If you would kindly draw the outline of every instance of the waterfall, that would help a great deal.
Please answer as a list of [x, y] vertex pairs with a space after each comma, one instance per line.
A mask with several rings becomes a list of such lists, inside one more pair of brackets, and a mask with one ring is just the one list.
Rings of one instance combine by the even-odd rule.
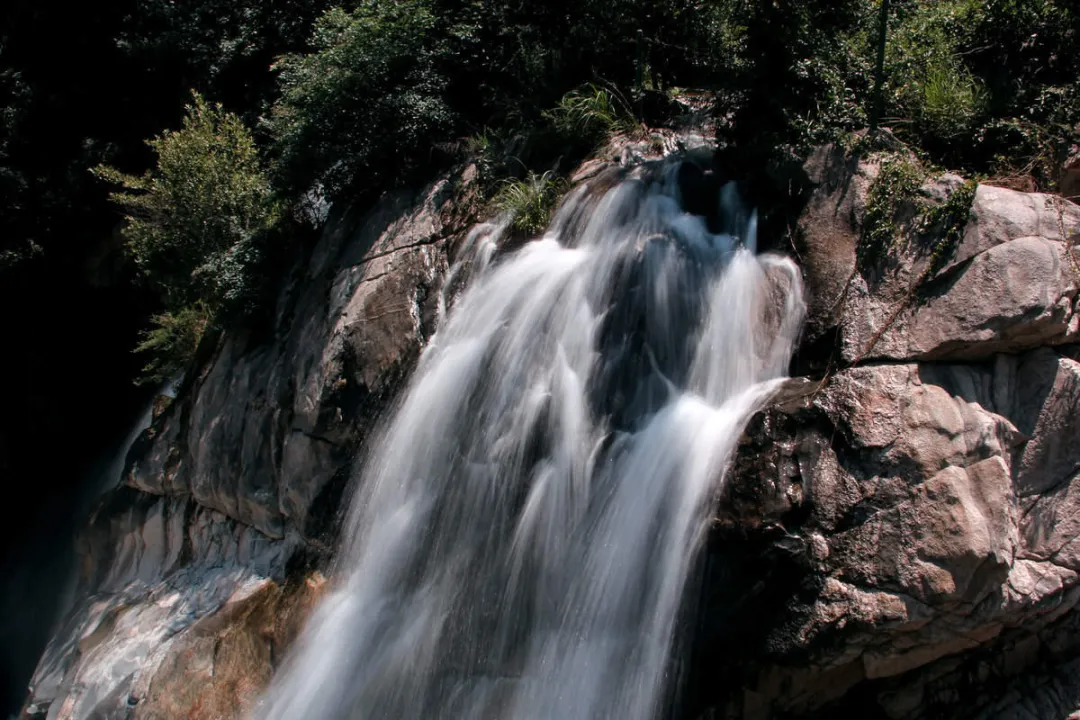
[[755, 253], [756, 220], [742, 212], [732, 190], [719, 195], [720, 215], [709, 220], [683, 211], [677, 161], [639, 167], [616, 180], [598, 178], [566, 197], [545, 236], [491, 260], [491, 233], [473, 241], [474, 276], [453, 303], [359, 473], [335, 570], [336, 586], [323, 600], [256, 712], [261, 717], [280, 720], [343, 718], [573, 720], [654, 718], [662, 714], [675, 684], [672, 671], [680, 606], [734, 447], [746, 422], [782, 381], [804, 313], [799, 269], [788, 259]]
[[[82, 524], [91, 516], [94, 506], [103, 496], [121, 486], [128, 455], [138, 438], [152, 425], [155, 405], [162, 396], [175, 400], [177, 387], [181, 381], [179, 377], [161, 384], [144, 404], [140, 412], [122, 440], [105, 455], [88, 475], [84, 486], [80, 491], [73, 517]], [[53, 621], [54, 634], [66, 616], [76, 604], [80, 573], [74, 562], [74, 557], [56, 564], [63, 566], [67, 577], [59, 596], [59, 608]]]
[[114, 489], [123, 483], [123, 477], [128, 454], [142, 433], [152, 426], [154, 415], [154, 409], [160, 398], [168, 398], [173, 401], [176, 397], [177, 389], [182, 381], [182, 375], [158, 385], [151, 397], [144, 405], [138, 417], [119, 446], [110, 457], [109, 465], [101, 474], [92, 499], [97, 500], [105, 493]]

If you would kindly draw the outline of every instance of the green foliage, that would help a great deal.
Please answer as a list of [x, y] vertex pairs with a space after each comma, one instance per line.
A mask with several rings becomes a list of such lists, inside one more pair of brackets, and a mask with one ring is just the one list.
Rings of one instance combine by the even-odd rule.
[[1080, 22], [1080, 14], [1075, 4], [1059, 0], [910, 0], [900, 3], [890, 31], [888, 50], [888, 115], [895, 130], [940, 162], [972, 172], [993, 172], [1005, 175], [1030, 175], [1036, 187], [1049, 190], [1063, 151], [1075, 137], [1075, 128], [1080, 119], [1080, 93], [1076, 79], [1080, 72], [1080, 63], [1073, 49]]
[[[670, 120], [669, 107], [655, 100], [672, 86], [707, 87], [730, 83], [729, 74], [745, 62], [745, 2], [738, 0], [698, 3], [687, 0], [583, 0], [575, 4], [523, 3], [506, 0], [365, 0], [348, 9], [331, 10], [317, 22], [309, 53], [292, 53], [277, 62], [283, 91], [268, 120], [283, 187], [294, 196], [319, 185], [332, 200], [414, 179], [449, 150], [468, 148], [459, 138], [475, 135], [479, 127], [501, 140], [500, 152], [532, 168], [565, 168], [594, 146], [604, 133], [635, 128], [635, 115], [659, 124]], [[644, 100], [651, 87], [653, 106]]]
[[[43, 274], [32, 283], [56, 301], [57, 284], [72, 294], [86, 290], [85, 261], [97, 259], [116, 222], [116, 214], [103, 189], [85, 170], [103, 164], [142, 171], [151, 161], [144, 139], [179, 124], [191, 88], [197, 88], [208, 98], [221, 100], [243, 117], [252, 121], [276, 93], [276, 76], [269, 70], [275, 56], [304, 47], [314, 20], [328, 4], [327, 0], [129, 0], [101, 5], [43, 2], [13, 2], [0, 25], [0, 253], [8, 259], [33, 257], [38, 246], [41, 257], [34, 270]], [[117, 282], [129, 280], [131, 274], [108, 259], [107, 266]], [[66, 63], [44, 48], [65, 48]], [[141, 303], [137, 291], [130, 296], [131, 303]]]
[[433, 142], [451, 126], [451, 114], [443, 98], [445, 83], [438, 64], [443, 45], [436, 31], [437, 21], [427, 0], [367, 0], [350, 12], [339, 8], [328, 11], [317, 22], [312, 39], [313, 53], [285, 55], [275, 66], [280, 73], [283, 96], [275, 106], [269, 125], [275, 137], [284, 183], [299, 192], [319, 183], [331, 197], [340, 197], [345, 191], [370, 189], [405, 178], [428, 153]]
[[141, 176], [128, 175], [103, 165], [93, 171], [99, 177], [124, 188], [110, 196], [127, 214], [123, 232], [128, 250], [145, 280], [160, 291], [167, 312], [151, 319], [157, 327], [148, 333], [136, 350], [153, 355], [143, 378], [152, 380], [181, 368], [191, 357], [208, 318], [224, 313], [244, 313], [254, 296], [259, 279], [261, 248], [278, 216], [267, 175], [262, 168], [251, 134], [237, 116], [209, 103], [196, 93], [180, 130], [166, 132], [148, 142], [157, 157], [157, 167]]
[[148, 383], [159, 384], [174, 378], [187, 369], [193, 359], [199, 343], [210, 321], [210, 311], [202, 302], [176, 310], [155, 315], [150, 319], [154, 327], [142, 333], [142, 339], [134, 351], [147, 354], [150, 358], [136, 382], [140, 384]]
[[0, 274], [15, 268], [32, 257], [40, 256], [42, 252], [42, 248], [32, 240], [28, 240], [24, 246], [18, 246], [0, 250]]
[[584, 138], [588, 140], [598, 140], [617, 132], [629, 132], [639, 126], [622, 101], [617, 99], [609, 90], [590, 84], [583, 88], [570, 91], [563, 96], [555, 108], [545, 111], [544, 115], [553, 125], [558, 132], [571, 138]]
[[790, 144], [798, 154], [803, 155], [815, 146], [836, 141], [843, 133], [866, 126], [868, 119], [865, 99], [868, 95], [864, 79], [869, 77], [869, 63], [865, 59], [862, 35], [840, 38], [840, 46], [834, 57], [810, 57], [799, 61], [795, 69], [801, 80], [816, 85], [818, 100], [814, 108], [803, 113], [789, 115], [792, 138]]
[[1073, 86], [1080, 75], [1080, 60], [1075, 51], [1076, 36], [1080, 28], [1080, 6], [1070, 0], [970, 0], [974, 9], [965, 19], [960, 46], [967, 64], [988, 86], [990, 112], [997, 118], [1015, 117], [1038, 122], [1066, 119], [1059, 112], [1076, 113], [1076, 103], [1063, 109], [1056, 98], [1048, 104], [1040, 101], [1046, 88]]
[[470, 156], [477, 157], [481, 157], [486, 155], [491, 151], [493, 142], [490, 132], [486, 129], [470, 136], [466, 140], [466, 151]]
[[[154, 161], [140, 140], [178, 122], [182, 93], [195, 86], [249, 120], [263, 114], [278, 196], [295, 203], [306, 194], [350, 200], [417, 177], [453, 152], [475, 155], [484, 178], [506, 177], [516, 159], [528, 169], [565, 171], [607, 133], [632, 130], [637, 120], [659, 127], [679, 114], [677, 87], [707, 91], [716, 101], [717, 134], [728, 170], [783, 192], [810, 147], [849, 135], [867, 126], [881, 0], [806, 0], [799, 2], [750, 2], [746, 0], [580, 0], [574, 3], [528, 3], [506, 0], [360, 0], [326, 12], [327, 0], [190, 0], [134, 0], [121, 6], [81, 7], [60, 15], [30, 4], [13, 17], [24, 26], [0, 28], [0, 250], [0, 269], [38, 253], [43, 259], [23, 266], [77, 268], [112, 229], [103, 190], [83, 170], [101, 163], [140, 170]], [[1052, 190], [1080, 119], [1080, 6], [1070, 0], [893, 0], [886, 55], [885, 124], [922, 158], [1025, 189]], [[103, 169], [101, 173], [125, 186], [118, 195], [131, 216], [127, 235], [143, 276], [161, 285], [171, 311], [203, 299], [214, 315], [249, 298], [251, 268], [265, 261], [264, 229], [274, 222], [269, 187], [256, 159], [216, 163], [207, 158], [255, 156], [249, 139], [225, 151], [228, 121], [216, 130], [188, 143], [189, 166], [166, 161], [166, 133], [154, 142], [163, 166], [139, 178]], [[58, 74], [43, 47], [67, 46], [80, 61]], [[872, 247], [888, 248], [886, 222], [871, 219]]]
[[739, 59], [732, 63], [730, 76], [720, 78], [720, 98], [727, 105], [720, 110], [730, 118], [720, 126], [721, 137], [737, 151], [740, 163], [748, 167], [792, 161], [799, 162], [811, 145], [862, 127], [865, 123], [872, 55], [868, 40], [874, 5], [866, 0], [810, 0], [794, 3], [732, 1], [731, 24], [740, 28]]
[[[1074, 126], [1060, 123], [1038, 123], [1016, 118], [990, 120], [974, 136], [974, 145], [989, 157], [980, 164], [986, 167], [995, 184], [1023, 191], [1056, 192], [1062, 163], [1068, 150], [1078, 140]], [[1066, 102], [1080, 99], [1080, 90], [1068, 89]]]
[[922, 215], [919, 226], [920, 233], [934, 240], [929, 247], [930, 258], [925, 277], [930, 278], [937, 274], [951, 259], [959, 245], [970, 217], [979, 182], [970, 179], [954, 190], [945, 202], [929, 209]]
[[523, 234], [532, 235], [538, 234], [546, 228], [552, 212], [563, 192], [563, 184], [548, 171], [540, 175], [530, 172], [524, 180], [508, 180], [503, 182], [493, 201], [493, 205], [499, 212], [508, 214], [512, 218], [511, 225], [512, 229]]
[[864, 271], [879, 266], [899, 248], [906, 233], [921, 237], [923, 250], [929, 255], [928, 265], [919, 282], [933, 278], [946, 266], [958, 247], [970, 217], [978, 185], [976, 180], [964, 182], [952, 191], [944, 202], [931, 206], [918, 194], [927, 173], [908, 156], [892, 154], [881, 158], [879, 173], [868, 190], [861, 237], [857, 249], [858, 267]]
[[[753, 3], [737, 0], [694, 3], [687, 0], [585, 0], [572, 6], [455, 0], [366, 0], [353, 10], [332, 10], [319, 21], [310, 53], [289, 55], [279, 63], [284, 93], [271, 118], [285, 185], [295, 192], [321, 182], [332, 198], [401, 181], [449, 148], [476, 157], [485, 177], [506, 176], [511, 157], [528, 167], [564, 169], [609, 133], [634, 129], [636, 117], [669, 119], [677, 86], [708, 87], [717, 101], [718, 137], [734, 172], [761, 172], [779, 186], [812, 146], [849, 136], [868, 124], [880, 0], [810, 0], [798, 3]], [[1048, 179], [1080, 115], [1073, 112], [1078, 65], [1067, 42], [1078, 26], [1076, 11], [1059, 0], [893, 0], [885, 66], [885, 123], [922, 158], [971, 172], [1022, 161]], [[894, 223], [883, 199], [880, 219], [871, 212], [864, 260], [882, 257], [895, 242], [888, 229]], [[668, 115], [645, 110], [645, 98], [666, 97]], [[1028, 109], [1009, 99], [1009, 93], [1024, 96]], [[1031, 142], [1009, 143], [1023, 132]], [[997, 66], [1009, 67], [1006, 84]]]
[[124, 234], [130, 252], [144, 277], [161, 288], [167, 307], [181, 307], [201, 299], [214, 311], [244, 294], [245, 272], [253, 263], [253, 243], [274, 224], [276, 211], [268, 179], [262, 168], [251, 134], [237, 116], [209, 103], [196, 93], [180, 130], [166, 132], [148, 142], [157, 157], [157, 167], [141, 176], [127, 175], [104, 165], [94, 170], [96, 176], [125, 188], [110, 197], [127, 212]]
[[891, 115], [911, 127], [920, 138], [941, 141], [954, 139], [973, 128], [984, 103], [984, 92], [981, 84], [965, 65], [960, 55], [965, 29], [971, 22], [978, 5], [971, 0], [946, 0], [939, 2], [917, 2], [900, 8], [899, 17], [892, 30], [887, 48], [887, 92], [890, 97], [889, 110]]
[[938, 66], [929, 70], [919, 86], [920, 96], [917, 108], [921, 126], [927, 131], [943, 139], [956, 138], [972, 128], [983, 101], [983, 89], [965, 68], [954, 66]]
[[115, 42], [124, 54], [142, 64], [168, 68], [181, 74], [183, 82], [173, 93], [186, 92], [189, 87], [198, 87], [211, 97], [227, 98], [230, 107], [242, 109], [241, 116], [249, 120], [275, 92], [275, 79], [269, 68], [277, 55], [305, 46], [314, 20], [332, 4], [327, 0], [203, 0], [183, 2], [172, 0], [132, 0], [130, 15], [120, 29]]
[[902, 230], [897, 221], [900, 211], [914, 202], [923, 179], [923, 174], [916, 164], [904, 157], [888, 156], [880, 163], [879, 174], [870, 187], [867, 196], [865, 214], [860, 241], [857, 247], [857, 261], [860, 268], [865, 271], [881, 264], [898, 245]]

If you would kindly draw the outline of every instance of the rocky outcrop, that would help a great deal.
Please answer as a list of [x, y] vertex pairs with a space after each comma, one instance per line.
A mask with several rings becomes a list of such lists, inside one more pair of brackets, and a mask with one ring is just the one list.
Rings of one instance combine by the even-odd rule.
[[214, 509], [277, 540], [293, 531], [310, 540], [318, 537], [320, 519], [310, 516], [317, 499], [348, 460], [417, 357], [422, 343], [433, 331], [442, 279], [448, 270], [448, 249], [468, 225], [458, 214], [467, 199], [455, 194], [451, 178], [434, 183], [419, 199], [404, 191], [389, 195], [362, 221], [346, 216], [330, 226], [304, 269], [295, 275], [280, 300], [277, 337], [261, 344], [248, 335], [227, 336], [180, 406], [156, 426], [144, 452], [136, 455], [127, 480], [131, 486], [151, 494], [188, 495], [202, 507]]
[[[800, 254], [807, 269], [813, 314], [803, 357], [817, 353], [826, 377], [795, 383], [779, 405], [758, 416], [749, 428], [732, 471], [713, 540], [713, 579], [746, 561], [731, 557], [756, 544], [760, 571], [782, 577], [746, 588], [745, 610], [732, 621], [756, 624], [758, 634], [732, 656], [703, 651], [701, 705], [715, 718], [831, 717], [850, 712], [871, 717], [1062, 717], [1080, 708], [1080, 683], [1058, 666], [1074, 667], [1080, 646], [1073, 638], [1080, 592], [1079, 530], [1080, 463], [1077, 340], [1080, 279], [1073, 248], [1080, 208], [1053, 198], [980, 185], [963, 235], [948, 264], [919, 288], [927, 260], [908, 247], [885, 270], [857, 268], [856, 254], [866, 197], [877, 167], [823, 148], [806, 167], [816, 188], [801, 222]], [[952, 177], [928, 181], [922, 194], [942, 201], [959, 185]], [[822, 355], [822, 338], [835, 338], [835, 350]], [[705, 611], [725, 614], [723, 596]], [[773, 608], [773, 617], [755, 615], [754, 606]]]
[[[833, 148], [818, 149], [805, 167], [812, 187], [808, 208], [800, 222], [800, 256], [811, 290], [808, 338], [835, 345], [843, 362], [878, 360], [952, 360], [985, 358], [995, 353], [1013, 353], [1040, 346], [1075, 342], [1080, 336], [1080, 320], [1074, 309], [1080, 266], [1070, 252], [1073, 237], [1080, 231], [1080, 207], [1055, 196], [1023, 193], [985, 185], [978, 186], [969, 220], [955, 249], [931, 282], [922, 282], [930, 259], [924, 245], [910, 240], [900, 247], [888, 267], [871, 273], [857, 267], [857, 249], [869, 188], [879, 172], [877, 163], [858, 161]], [[962, 179], [948, 175], [928, 181], [920, 192], [927, 200], [941, 200], [954, 192]]]

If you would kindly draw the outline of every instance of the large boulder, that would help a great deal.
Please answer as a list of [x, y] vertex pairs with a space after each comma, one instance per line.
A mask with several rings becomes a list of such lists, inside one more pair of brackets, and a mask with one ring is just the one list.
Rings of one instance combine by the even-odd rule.
[[[925, 717], [922, 688], [969, 651], [1035, 638], [1027, 656], [1011, 655], [1001, 675], [1015, 674], [1039, 659], [1039, 632], [1057, 622], [1080, 601], [1080, 572], [1077, 549], [1080, 468], [1072, 457], [1072, 424], [1080, 420], [1080, 405], [1074, 396], [1076, 361], [1041, 348], [1017, 357], [1003, 356], [990, 365], [930, 364], [870, 365], [842, 370], [806, 397], [801, 407], [776, 407], [753, 421], [729, 477], [717, 532], [725, 538], [782, 527], [782, 546], [799, 558], [784, 571], [797, 574], [799, 591], [786, 599], [776, 617], [741, 619], [766, 625], [753, 663], [736, 651], [743, 691], [719, 703], [727, 717], [774, 717], [781, 713], [833, 712], [862, 684], [877, 689], [869, 704], [889, 718]], [[964, 699], [974, 710], [997, 699], [992, 686]], [[769, 595], [767, 586], [749, 591]]]
[[[871, 360], [981, 360], [1002, 352], [1015, 352], [1076, 341], [1080, 336], [1080, 319], [1076, 307], [1080, 278], [1080, 254], [1073, 248], [1080, 229], [1080, 207], [1061, 198], [982, 185], [977, 188], [966, 228], [951, 254], [932, 277], [927, 275], [929, 259], [924, 247], [908, 236], [885, 268], [860, 267], [857, 260], [868, 196], [880, 170], [880, 159], [851, 157], [836, 147], [817, 150], [806, 164], [806, 175], [812, 190], [799, 225], [797, 249], [808, 281], [810, 315], [806, 346], [819, 345], [817, 355], [828, 355], [835, 346], [843, 363]], [[945, 175], [928, 179], [920, 190], [922, 203], [938, 204], [959, 190], [960, 178]], [[899, 208], [896, 223], [910, 227], [912, 208]]]
[[[930, 717], [1063, 718], [1080, 709], [1080, 684], [1067, 670], [1079, 661], [1080, 543], [1080, 364], [1076, 361], [1078, 268], [1072, 254], [1080, 208], [1056, 198], [984, 186], [977, 189], [966, 227], [950, 258], [933, 277], [918, 246], [901, 246], [885, 267], [869, 270], [856, 262], [867, 198], [879, 165], [826, 147], [811, 157], [806, 173], [816, 184], [800, 223], [799, 246], [812, 307], [802, 362], [822, 374], [791, 381], [769, 409], [752, 420], [726, 481], [708, 557], [704, 615], [726, 618], [723, 625], [706, 623], [697, 640], [693, 715], [734, 718], [866, 716], [902, 719]], [[946, 175], [923, 184], [925, 203], [944, 202], [961, 184]], [[717, 588], [741, 580], [741, 593]]]

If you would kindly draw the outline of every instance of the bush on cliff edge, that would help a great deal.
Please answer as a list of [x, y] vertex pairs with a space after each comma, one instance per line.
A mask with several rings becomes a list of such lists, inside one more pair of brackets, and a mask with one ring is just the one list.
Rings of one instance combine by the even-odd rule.
[[168, 131], [148, 142], [157, 157], [156, 167], [140, 176], [127, 175], [111, 167], [99, 166], [93, 172], [99, 177], [123, 188], [110, 196], [125, 211], [124, 239], [143, 279], [159, 292], [166, 311], [151, 318], [154, 326], [136, 349], [152, 356], [145, 370], [147, 380], [157, 380], [181, 370], [192, 356], [208, 320], [220, 314], [244, 313], [255, 294], [262, 248], [279, 214], [268, 177], [263, 169], [252, 136], [239, 117], [194, 95], [180, 130]]

